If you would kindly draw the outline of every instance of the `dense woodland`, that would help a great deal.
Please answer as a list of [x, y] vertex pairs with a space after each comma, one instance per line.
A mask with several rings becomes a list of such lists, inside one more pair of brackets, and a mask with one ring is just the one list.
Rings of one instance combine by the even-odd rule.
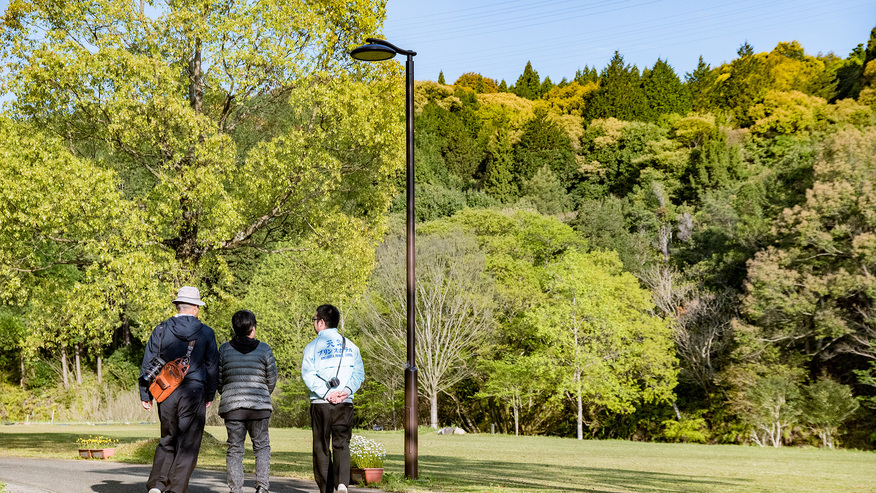
[[[795, 40], [761, 53], [744, 43], [734, 60], [678, 75], [665, 59], [639, 69], [617, 53], [603, 69], [587, 66], [556, 84], [528, 64], [513, 85], [472, 71], [449, 85], [443, 78], [416, 83], [417, 332], [421, 424], [508, 433], [687, 442], [873, 448], [876, 442], [876, 61], [876, 30], [846, 56], [807, 53]], [[198, 285], [209, 305], [201, 317], [226, 341], [232, 312], [245, 307], [257, 313], [259, 338], [272, 345], [281, 371], [274, 426], [307, 426], [306, 395], [299, 377], [300, 351], [312, 335], [313, 308], [326, 301], [342, 308], [342, 330], [362, 347], [368, 380], [356, 397], [360, 426], [401, 426], [405, 353], [403, 71], [397, 63], [353, 63], [347, 51], [380, 29], [384, 6], [366, 1], [297, 2], [254, 8], [223, 2], [157, 6], [102, 0], [92, 3], [14, 2], [4, 14], [0, 49], [6, 68], [0, 77], [13, 96], [0, 116], [0, 419], [100, 419], [96, 404], [133, 394], [144, 342], [154, 324], [173, 313], [169, 302], [180, 284]]]

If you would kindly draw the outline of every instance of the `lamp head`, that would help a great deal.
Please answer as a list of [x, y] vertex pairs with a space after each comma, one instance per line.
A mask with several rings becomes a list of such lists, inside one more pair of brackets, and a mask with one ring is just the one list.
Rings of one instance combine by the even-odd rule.
[[368, 44], [356, 48], [351, 51], [350, 54], [354, 59], [365, 61], [381, 61], [393, 58], [398, 53], [390, 47], [379, 44]]

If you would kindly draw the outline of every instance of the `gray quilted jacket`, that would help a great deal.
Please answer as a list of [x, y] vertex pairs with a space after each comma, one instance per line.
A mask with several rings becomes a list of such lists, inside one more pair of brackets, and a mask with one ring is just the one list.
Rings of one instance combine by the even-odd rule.
[[256, 348], [246, 353], [241, 352], [234, 348], [230, 342], [226, 342], [219, 349], [219, 375], [218, 388], [221, 398], [218, 411], [220, 415], [239, 409], [263, 410], [272, 411], [272, 405], [270, 395], [275, 387], [277, 379], [277, 371], [274, 357], [269, 345], [263, 342], [259, 342]]

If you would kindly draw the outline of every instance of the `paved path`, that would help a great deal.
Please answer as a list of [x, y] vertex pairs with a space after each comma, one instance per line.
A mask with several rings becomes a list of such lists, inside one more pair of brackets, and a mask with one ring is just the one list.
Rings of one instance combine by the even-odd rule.
[[[151, 466], [145, 465], [126, 464], [110, 461], [88, 460], [74, 460], [0, 457], [0, 481], [7, 483], [7, 493], [146, 493], [145, 485]], [[196, 468], [191, 478], [188, 493], [223, 493], [228, 491], [224, 471], [211, 471]], [[270, 492], [275, 493], [318, 493], [316, 482], [290, 478], [270, 477]], [[244, 493], [254, 492], [255, 482], [253, 476], [246, 474]], [[353, 487], [349, 491], [357, 493], [383, 493], [379, 490]]]

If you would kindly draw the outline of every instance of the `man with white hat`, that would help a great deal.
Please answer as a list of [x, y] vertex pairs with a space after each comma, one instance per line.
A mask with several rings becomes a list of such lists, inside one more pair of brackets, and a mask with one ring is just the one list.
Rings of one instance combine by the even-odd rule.
[[154, 456], [152, 469], [146, 485], [149, 493], [186, 493], [189, 479], [196, 465], [206, 419], [206, 409], [214, 400], [218, 379], [218, 349], [213, 329], [198, 320], [200, 307], [205, 305], [197, 288], [188, 285], [179, 289], [177, 296], [173, 301], [177, 310], [176, 315], [158, 325], [153, 331], [147, 343], [140, 374], [139, 387], [142, 404], [146, 410], [152, 409], [152, 397], [149, 393], [149, 376], [159, 358], [166, 362], [189, 355], [189, 369], [179, 387], [162, 402], [158, 403], [158, 411], [161, 427], [161, 437]]

